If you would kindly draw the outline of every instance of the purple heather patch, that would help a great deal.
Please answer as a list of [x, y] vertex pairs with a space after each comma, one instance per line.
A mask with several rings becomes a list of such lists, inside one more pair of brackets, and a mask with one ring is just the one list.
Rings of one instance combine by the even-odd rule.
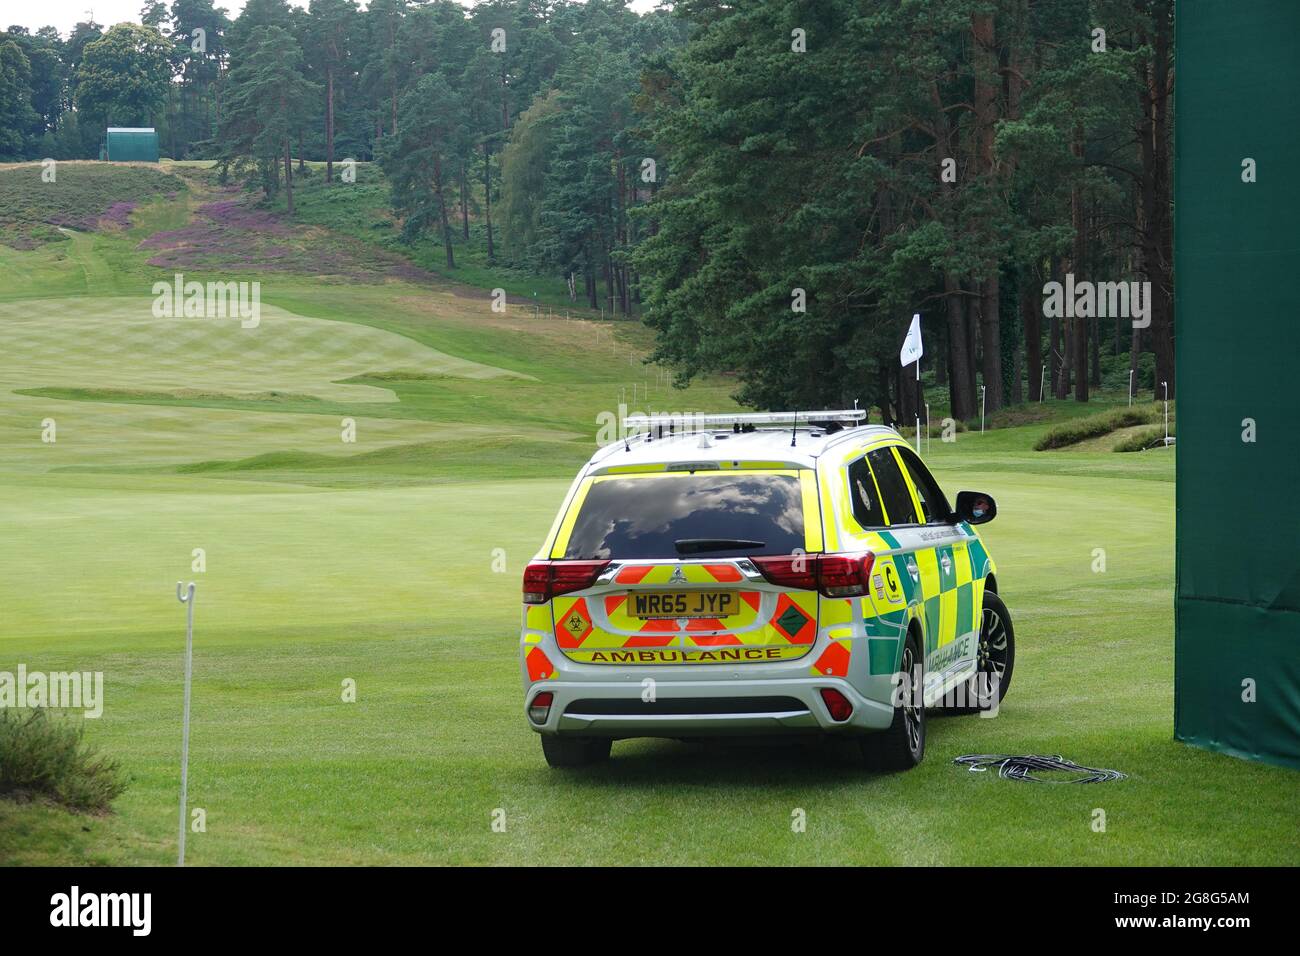
[[272, 211], [258, 208], [236, 186], [221, 189], [222, 198], [198, 207], [192, 221], [180, 229], [156, 233], [139, 243], [141, 249], [157, 251], [148, 264], [169, 269], [232, 267], [270, 272], [335, 275], [358, 281], [376, 281], [390, 277], [418, 283], [436, 283], [438, 278], [401, 257], [347, 239], [348, 249], [331, 248], [313, 239], [309, 245], [301, 246], [269, 241], [274, 239], [307, 240], [309, 231], [285, 221]]
[[120, 201], [114, 203], [100, 216], [100, 220], [124, 227], [129, 226], [129, 217], [136, 204], [129, 201]]

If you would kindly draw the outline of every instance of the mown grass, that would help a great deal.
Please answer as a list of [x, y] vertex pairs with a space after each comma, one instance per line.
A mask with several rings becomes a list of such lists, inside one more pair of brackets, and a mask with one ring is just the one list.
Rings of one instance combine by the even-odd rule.
[[[173, 597], [177, 579], [197, 581], [190, 804], [207, 812], [208, 832], [190, 836], [193, 864], [890, 863], [1295, 865], [1300, 775], [1183, 747], [1171, 739], [1173, 457], [1065, 450], [1047, 457], [1031, 447], [1055, 423], [1096, 409], [1047, 400], [1048, 413], [1011, 427], [931, 437], [924, 452], [947, 491], [983, 490], [998, 498], [999, 519], [982, 529], [1016, 622], [1019, 649], [1014, 684], [999, 717], [935, 720], [925, 764], [907, 775], [870, 776], [839, 747], [620, 742], [610, 765], [586, 772], [550, 772], [524, 722], [517, 656], [520, 572], [544, 535], [575, 467], [593, 448], [597, 417], [637, 384], [638, 406], [683, 410], [730, 407], [728, 380], [708, 380], [679, 393], [643, 364], [645, 330], [490, 312], [482, 298], [399, 281], [324, 287], [305, 276], [262, 275], [264, 301], [320, 325], [279, 365], [222, 365], [223, 337], [198, 334], [190, 360], [148, 364], [167, 383], [144, 386], [92, 333], [57, 336], [61, 312], [42, 297], [81, 296], [86, 315], [121, 321], [107, 305], [151, 276], [130, 235], [79, 235], [78, 258], [0, 249], [0, 267], [16, 278], [0, 299], [44, 301], [58, 361], [34, 348], [0, 353], [0, 526], [6, 529], [0, 560], [0, 668], [104, 671], [105, 716], [86, 726], [86, 739], [119, 762], [132, 781], [110, 816], [79, 818], [47, 805], [0, 800], [0, 862], [166, 864], [174, 859], [185, 609]], [[403, 375], [401, 367], [369, 365], [343, 382], [318, 381], [331, 347], [328, 321], [385, 330], [421, 348], [531, 378]], [[960, 753], [1053, 753], [1131, 773], [1130, 780], [1102, 787], [1036, 787], [968, 773], [950, 763]], [[396, 401], [306, 397], [294, 383], [370, 385]], [[343, 415], [357, 419], [357, 443], [339, 441]], [[58, 421], [58, 443], [40, 441], [44, 418]], [[807, 811], [807, 833], [790, 831], [793, 810]], [[1106, 833], [1093, 830], [1096, 808], [1107, 811]], [[344, 680], [357, 685], [356, 703], [343, 701]], [[1096, 548], [1107, 553], [1106, 571], [1094, 574]], [[505, 810], [506, 832], [492, 830], [495, 810]]]

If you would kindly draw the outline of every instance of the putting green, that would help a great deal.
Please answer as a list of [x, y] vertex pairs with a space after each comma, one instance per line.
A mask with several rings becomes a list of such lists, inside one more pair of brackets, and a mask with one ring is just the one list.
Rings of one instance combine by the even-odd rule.
[[404, 372], [419, 376], [448, 376], [472, 379], [523, 377], [506, 370], [448, 355], [399, 335], [365, 325], [301, 316], [264, 304], [256, 327], [242, 327], [240, 318], [155, 318], [152, 299], [84, 297], [0, 302], [0, 331], [7, 346], [0, 367], [0, 385], [102, 387], [127, 385], [138, 390], [179, 390], [255, 396], [273, 390], [337, 401], [371, 403], [397, 400], [391, 390], [341, 381], [370, 372]]

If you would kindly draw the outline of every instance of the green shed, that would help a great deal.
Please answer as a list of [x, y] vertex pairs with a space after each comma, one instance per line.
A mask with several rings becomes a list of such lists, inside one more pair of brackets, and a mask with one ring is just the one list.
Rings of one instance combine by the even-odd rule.
[[132, 128], [108, 127], [106, 133], [104, 156], [108, 161], [123, 162], [159, 162], [159, 145], [157, 131], [153, 128]]

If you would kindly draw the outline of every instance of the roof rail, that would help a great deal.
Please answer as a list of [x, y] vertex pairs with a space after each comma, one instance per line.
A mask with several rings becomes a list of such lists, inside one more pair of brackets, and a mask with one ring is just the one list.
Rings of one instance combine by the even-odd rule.
[[801, 424], [813, 426], [836, 425], [843, 427], [852, 427], [864, 423], [867, 413], [865, 409], [843, 409], [788, 412], [682, 413], [631, 414], [625, 417], [622, 423], [625, 430], [664, 433], [688, 433], [696, 431], [729, 428], [736, 432], [751, 431], [760, 425], [795, 427]]

